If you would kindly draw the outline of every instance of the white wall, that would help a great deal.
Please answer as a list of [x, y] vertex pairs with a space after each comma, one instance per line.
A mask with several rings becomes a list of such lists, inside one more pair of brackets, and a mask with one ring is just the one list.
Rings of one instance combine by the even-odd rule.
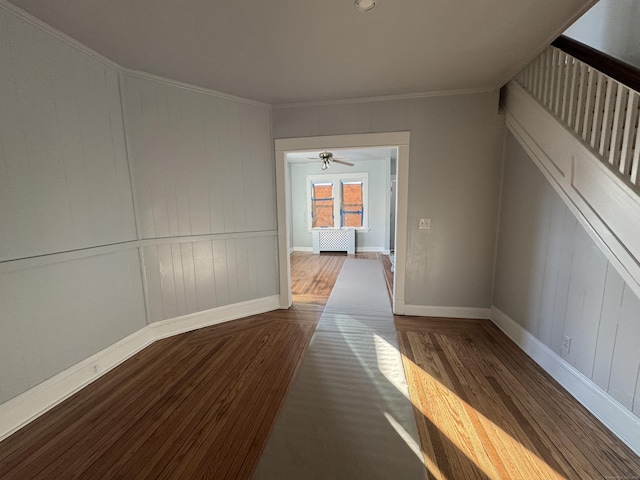
[[[273, 129], [275, 138], [284, 138], [401, 131], [411, 131], [409, 177], [408, 235], [405, 300], [407, 304], [428, 306], [489, 307], [491, 303], [491, 287], [498, 201], [499, 174], [504, 118], [498, 114], [498, 92], [480, 94], [318, 106], [278, 108], [273, 110]], [[432, 230], [418, 230], [418, 218], [432, 218]]]
[[0, 226], [0, 402], [6, 401], [143, 328], [146, 323], [274, 295], [278, 289], [274, 166], [270, 107], [128, 72], [8, 5], [0, 3]]
[[[72, 46], [8, 11], [0, 4], [0, 221], [0, 371], [0, 403], [11, 398], [144, 326], [145, 316], [141, 278], [136, 247], [126, 242], [136, 239], [136, 233], [122, 118], [117, 69]], [[106, 251], [101, 245], [112, 245]]]
[[636, 0], [599, 0], [596, 4], [572, 25], [564, 34], [568, 36], [635, 66], [640, 68], [640, 30], [638, 26], [640, 22], [640, 3]]
[[[508, 133], [505, 153], [504, 180], [494, 304], [501, 310], [634, 413], [640, 414], [640, 392], [637, 388], [637, 380], [640, 373], [640, 351], [637, 347], [637, 340], [640, 336], [640, 300], [623, 280], [531, 160], [514, 137]], [[562, 339], [565, 334], [572, 338], [570, 352], [562, 351]]]
[[291, 165], [291, 196], [293, 248], [311, 249], [312, 245], [312, 236], [309, 230], [308, 219], [307, 183], [306, 179], [307, 175], [331, 175], [345, 173], [368, 173], [368, 189], [369, 211], [368, 231], [360, 230], [356, 231], [356, 248], [361, 249], [366, 249], [383, 251], [388, 240], [389, 230], [389, 195], [390, 175], [389, 160], [358, 160], [355, 167], [333, 164], [329, 172], [321, 170], [319, 162]]
[[275, 200], [275, 171], [270, 126], [270, 109], [265, 105], [228, 98], [205, 91], [142, 75], [124, 74], [122, 87], [134, 190], [143, 247], [143, 255], [149, 310], [149, 320], [153, 322], [239, 302], [277, 294], [277, 242]]

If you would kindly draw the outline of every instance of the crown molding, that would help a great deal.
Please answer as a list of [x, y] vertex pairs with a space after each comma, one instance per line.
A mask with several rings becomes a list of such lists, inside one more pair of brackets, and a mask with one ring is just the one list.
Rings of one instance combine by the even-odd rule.
[[349, 99], [318, 101], [304, 102], [281, 104], [274, 104], [270, 107], [274, 110], [293, 108], [315, 107], [378, 102], [402, 100], [449, 96], [468, 95], [483, 93], [489, 93], [498, 89], [494, 86], [469, 89], [448, 90], [402, 94], [385, 95], [381, 96], [363, 97]]

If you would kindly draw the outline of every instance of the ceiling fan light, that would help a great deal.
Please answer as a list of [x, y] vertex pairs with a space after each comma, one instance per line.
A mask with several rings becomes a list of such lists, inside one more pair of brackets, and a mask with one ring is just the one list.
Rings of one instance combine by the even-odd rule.
[[355, 0], [354, 4], [354, 8], [359, 12], [365, 13], [370, 11], [374, 9], [376, 5], [376, 0]]

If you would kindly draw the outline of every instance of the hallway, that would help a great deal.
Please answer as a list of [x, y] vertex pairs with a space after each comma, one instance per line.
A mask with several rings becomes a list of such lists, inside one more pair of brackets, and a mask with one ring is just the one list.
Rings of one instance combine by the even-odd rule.
[[[309, 303], [294, 303], [293, 307], [204, 328], [156, 342], [0, 443], [0, 477], [4, 479], [126, 478], [133, 479], [181, 478], [250, 479], [323, 310], [322, 294], [330, 292], [339, 257], [321, 255], [317, 283], [323, 288], [308, 294]], [[425, 462], [432, 478], [449, 480], [559, 478], [577, 479], [632, 478], [640, 477], [640, 459], [532, 361], [489, 321], [408, 317], [394, 318]]]

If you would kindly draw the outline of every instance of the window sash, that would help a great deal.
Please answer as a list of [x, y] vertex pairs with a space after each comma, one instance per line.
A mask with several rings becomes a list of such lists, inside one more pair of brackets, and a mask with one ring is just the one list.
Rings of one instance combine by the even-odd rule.
[[307, 220], [308, 230], [323, 228], [339, 228], [368, 229], [367, 207], [368, 197], [368, 173], [342, 173], [340, 174], [329, 174], [307, 175]]
[[340, 214], [341, 214], [341, 226], [346, 227], [359, 228], [363, 226], [364, 213], [363, 190], [363, 182], [341, 182], [342, 192], [342, 198]]
[[334, 204], [335, 200], [333, 194], [333, 184], [321, 183], [312, 183], [312, 197], [311, 201], [312, 209], [311, 213], [312, 217], [312, 228], [333, 227], [335, 223], [334, 216]]

